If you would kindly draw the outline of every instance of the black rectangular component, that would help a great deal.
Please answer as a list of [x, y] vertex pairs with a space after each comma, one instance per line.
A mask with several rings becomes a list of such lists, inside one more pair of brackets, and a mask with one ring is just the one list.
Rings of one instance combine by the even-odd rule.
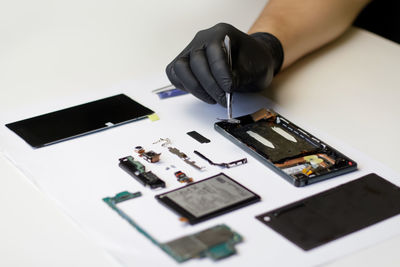
[[375, 174], [369, 174], [358, 179], [296, 202], [266, 213], [256, 216], [256, 218], [303, 249], [309, 250], [344, 236], [394, 216], [400, 213], [400, 188]]
[[196, 140], [201, 143], [208, 143], [211, 141], [199, 133], [195, 131], [189, 131], [191, 132], [187, 132], [187, 134]]
[[192, 183], [184, 187], [165, 193], [156, 196], [156, 198], [168, 207], [173, 210], [186, 219], [187, 219], [190, 224], [195, 224], [200, 222], [254, 203], [260, 200], [259, 196], [238, 183], [223, 173], [218, 174], [198, 182]]
[[87, 103], [23, 120], [7, 124], [5, 125], [22, 138], [33, 147], [37, 148], [83, 135], [106, 129], [110, 127], [115, 126], [143, 118], [155, 112], [145, 107], [123, 94], [119, 94], [114, 96]]
[[294, 124], [272, 110], [263, 109], [254, 113], [237, 118], [241, 123], [232, 123], [225, 121], [218, 122], [214, 125], [216, 130], [280, 175], [295, 186], [303, 186], [337, 176], [357, 169], [358, 164], [341, 153]]
[[165, 182], [153, 173], [151, 171], [147, 171], [145, 170], [145, 166], [140, 163], [139, 161], [135, 161], [133, 157], [132, 156], [128, 156], [119, 159], [119, 166], [133, 177], [138, 181], [144, 185], [148, 185], [153, 189], [161, 187], [161, 188], [165, 188]]

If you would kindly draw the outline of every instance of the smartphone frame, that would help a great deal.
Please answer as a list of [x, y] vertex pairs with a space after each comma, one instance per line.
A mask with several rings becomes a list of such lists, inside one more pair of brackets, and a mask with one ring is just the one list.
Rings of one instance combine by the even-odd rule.
[[233, 127], [240, 127], [240, 125], [247, 125], [251, 123], [257, 123], [261, 121], [254, 121], [252, 114], [247, 115], [235, 118], [241, 122], [235, 125], [235, 124], [225, 121], [216, 122], [214, 125], [215, 130], [250, 154], [296, 187], [300, 187], [335, 177], [339, 175], [354, 171], [357, 169], [357, 163], [330, 146], [320, 140], [311, 134], [291, 122], [284, 117], [272, 110], [266, 110], [270, 113], [276, 115], [276, 121], [292, 134], [299, 138], [301, 138], [314, 145], [322, 148], [335, 154], [339, 157], [349, 162], [350, 165], [348, 165], [325, 174], [308, 177], [301, 179], [297, 179], [288, 174], [283, 171], [255, 148], [250, 145], [244, 140], [237, 138], [232, 131]]

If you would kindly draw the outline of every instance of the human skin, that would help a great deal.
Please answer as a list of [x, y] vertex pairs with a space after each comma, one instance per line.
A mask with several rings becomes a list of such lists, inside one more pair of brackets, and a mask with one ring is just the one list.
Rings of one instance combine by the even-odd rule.
[[266, 5], [248, 33], [263, 32], [267, 32], [272, 34], [280, 40], [284, 51], [284, 59], [282, 69], [286, 68], [303, 56], [315, 50], [332, 41], [344, 33], [354, 20], [359, 13], [371, 0], [270, 0]]

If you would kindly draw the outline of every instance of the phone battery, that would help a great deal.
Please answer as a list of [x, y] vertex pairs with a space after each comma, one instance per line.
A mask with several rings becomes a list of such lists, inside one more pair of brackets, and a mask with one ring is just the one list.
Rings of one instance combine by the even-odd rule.
[[243, 207], [261, 200], [259, 196], [232, 179], [223, 173], [207, 178], [198, 182], [193, 183], [181, 188], [165, 193], [156, 196], [157, 199], [184, 218], [191, 224], [195, 224], [200, 222]]

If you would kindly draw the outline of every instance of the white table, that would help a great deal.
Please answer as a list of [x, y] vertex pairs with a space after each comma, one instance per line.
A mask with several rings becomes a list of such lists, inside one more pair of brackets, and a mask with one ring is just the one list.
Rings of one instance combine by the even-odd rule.
[[[50, 99], [68, 97], [83, 91], [88, 93], [103, 88], [107, 88], [123, 80], [139, 79], [162, 73], [166, 65], [183, 47], [199, 29], [209, 27], [220, 21], [231, 23], [243, 30], [248, 29], [266, 1], [180, 1], [60, 1], [41, 0], [10, 2], [0, 7], [0, 111], [28, 106], [34, 103], [48, 103]], [[295, 122], [297, 117], [307, 117], [309, 125], [322, 130], [382, 162], [399, 172], [396, 153], [400, 148], [398, 140], [400, 106], [396, 103], [400, 98], [398, 69], [400, 60], [400, 46], [364, 31], [352, 29], [341, 39], [302, 60], [276, 78], [271, 89], [265, 93], [292, 115], [290, 119]], [[0, 203], [1, 216], [0, 231], [0, 266], [120, 266], [86, 236], [72, 221], [62, 213], [54, 202], [46, 197], [26, 178], [1, 156]], [[398, 266], [400, 261], [397, 249], [400, 245], [400, 236], [332, 263], [331, 266], [377, 265]]]

